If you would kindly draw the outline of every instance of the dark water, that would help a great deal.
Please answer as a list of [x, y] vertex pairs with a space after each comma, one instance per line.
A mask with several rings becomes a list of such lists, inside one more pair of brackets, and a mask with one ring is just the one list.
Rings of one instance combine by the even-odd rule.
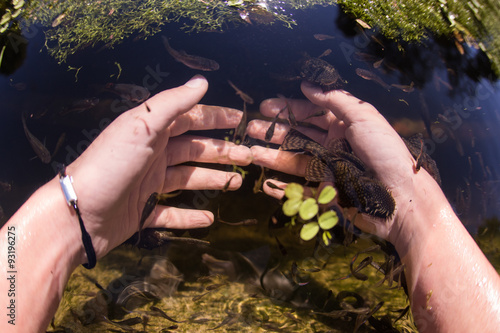
[[[113, 49], [92, 48], [70, 56], [65, 64], [59, 64], [45, 52], [43, 27], [36, 27], [28, 39], [26, 57], [21, 67], [10, 76], [0, 76], [0, 181], [10, 184], [11, 190], [0, 190], [0, 205], [4, 210], [3, 224], [35, 189], [55, 175], [54, 165], [42, 163], [35, 155], [25, 136], [21, 121], [22, 112], [29, 115], [28, 127], [52, 152], [60, 135], [66, 132], [66, 141], [54, 158], [57, 162], [68, 163], [75, 159], [88, 145], [93, 137], [121, 112], [133, 106], [100, 89], [109, 82], [117, 82], [111, 75], [118, 73], [116, 61], [124, 68], [118, 82], [150, 86], [152, 94], [182, 84], [198, 72], [178, 63], [166, 52], [161, 41], [161, 35], [168, 36], [172, 47], [216, 60], [221, 70], [204, 73], [211, 86], [200, 103], [242, 108], [242, 102], [227, 83], [228, 78], [257, 101], [248, 111], [254, 116], [262, 100], [281, 94], [287, 97], [302, 98], [299, 81], [284, 82], [272, 78], [271, 73], [288, 73], [306, 53], [316, 57], [329, 48], [334, 51], [323, 59], [335, 66], [347, 84], [343, 87], [359, 98], [372, 103], [403, 136], [423, 132], [427, 150], [436, 161], [443, 181], [442, 188], [462, 221], [473, 235], [487, 222], [498, 220], [500, 213], [500, 95], [497, 82], [484, 57], [471, 48], [462, 56], [451, 41], [430, 39], [418, 45], [406, 45], [405, 53], [398, 51], [397, 45], [377, 35], [378, 42], [371, 38], [372, 32], [361, 33], [354, 29], [355, 24], [335, 7], [321, 7], [294, 14], [298, 25], [290, 30], [277, 23], [271, 26], [246, 25], [220, 33], [187, 34], [179, 30], [181, 23], [166, 25], [163, 32], [145, 40], [128, 40]], [[230, 215], [237, 211], [246, 219], [249, 212], [265, 220], [274, 203], [260, 195], [252, 195], [252, 185], [261, 170], [250, 166], [250, 174], [243, 187], [233, 198], [255, 198], [255, 202], [239, 199], [232, 203], [227, 198], [219, 201]], [[256, 239], [242, 241], [240, 234], [232, 237], [230, 231], [209, 236], [222, 248], [241, 251], [251, 248], [262, 240]], [[375, 82], [366, 80], [356, 75], [355, 68], [370, 70], [388, 84], [415, 85], [412, 93], [393, 88], [389, 91]], [[60, 115], [61, 110], [76, 100], [89, 97], [99, 97], [99, 103], [89, 110]], [[217, 197], [217, 193], [201, 193], [192, 203], [198, 208], [212, 207], [209, 201]], [[319, 33], [333, 35], [334, 39], [319, 41], [312, 36]], [[383, 58], [382, 66], [374, 68], [373, 63]], [[74, 71], [67, 67], [81, 68], [76, 79]], [[368, 59], [361, 54], [369, 54], [374, 58]], [[262, 213], [255, 207], [265, 207]], [[265, 226], [269, 221], [259, 221]]]

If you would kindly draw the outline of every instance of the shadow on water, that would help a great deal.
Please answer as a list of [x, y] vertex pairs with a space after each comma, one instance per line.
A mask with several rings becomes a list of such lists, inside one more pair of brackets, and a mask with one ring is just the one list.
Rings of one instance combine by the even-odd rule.
[[[69, 56], [66, 63], [59, 64], [45, 53], [44, 27], [35, 26], [25, 31], [13, 25], [11, 35], [3, 33], [1, 45], [10, 45], [3, 54], [0, 82], [0, 154], [5, 162], [0, 165], [0, 224], [4, 223], [35, 189], [55, 175], [53, 163], [43, 164], [28, 143], [21, 122], [22, 114], [28, 115], [27, 127], [52, 153], [64, 132], [64, 141], [51, 160], [67, 164], [74, 160], [115, 117], [138, 103], [109, 89], [110, 84], [134, 84], [148, 88], [151, 94], [179, 85], [198, 72], [175, 61], [164, 48], [161, 37], [167, 36], [172, 47], [217, 60], [221, 68], [217, 71], [204, 73], [211, 86], [201, 103], [242, 109], [242, 101], [226, 80], [230, 80], [257, 102], [248, 108], [250, 119], [258, 117], [258, 105], [262, 100], [279, 95], [301, 99], [300, 81], [280, 80], [275, 77], [297, 73], [297, 66], [305, 55], [317, 57], [329, 48], [333, 52], [321, 58], [335, 67], [346, 82], [343, 88], [374, 105], [403, 137], [422, 132], [426, 150], [437, 162], [443, 181], [443, 189], [463, 223], [477, 240], [494, 266], [499, 270], [500, 156], [500, 102], [497, 79], [484, 52], [468, 46], [458, 47], [454, 39], [442, 37], [429, 38], [417, 43], [389, 40], [375, 29], [366, 29], [334, 5], [294, 12], [295, 26], [292, 30], [280, 25], [242, 24], [219, 33], [186, 34], [180, 30], [184, 22], [169, 22], [160, 33], [145, 39], [138, 33], [111, 48], [98, 44]], [[367, 280], [351, 277], [350, 261], [357, 253], [371, 247], [375, 240], [360, 233], [348, 247], [343, 246], [345, 234], [339, 232], [332, 252], [318, 258], [314, 244], [301, 242], [297, 231], [274, 219], [281, 203], [252, 190], [262, 171], [249, 165], [242, 189], [232, 193], [213, 191], [186, 191], [167, 202], [171, 206], [211, 210], [220, 220], [234, 222], [256, 218], [255, 225], [233, 226], [217, 221], [210, 228], [171, 233], [163, 246], [152, 250], [139, 250], [129, 245], [120, 247], [101, 260], [95, 270], [85, 273], [79, 268], [71, 279], [51, 330], [85, 331], [112, 329], [120, 331], [139, 330], [151, 331], [163, 328], [194, 330], [283, 331], [362, 332], [399, 330], [415, 331], [410, 316], [394, 323], [408, 303], [404, 291], [376, 285], [384, 275], [372, 266], [362, 268]], [[359, 256], [356, 265], [370, 257], [381, 266], [392, 253], [379, 250]], [[167, 258], [179, 271], [167, 270], [154, 279], [152, 271], [158, 261], [165, 267]], [[125, 287], [133, 302], [126, 311], [116, 304]], [[193, 238], [208, 241], [210, 245], [185, 245], [174, 237]], [[267, 170], [266, 177], [275, 177], [285, 181], [300, 180]], [[266, 278], [282, 285], [285, 291], [278, 296], [279, 287], [266, 288]], [[228, 131], [202, 132], [221, 139], [232, 134]], [[333, 38], [314, 38], [315, 34], [323, 34]], [[169, 293], [162, 287], [171, 280]], [[18, 38], [20, 30], [29, 37]], [[224, 268], [215, 273], [216, 265]], [[127, 322], [119, 321], [139, 317]]]

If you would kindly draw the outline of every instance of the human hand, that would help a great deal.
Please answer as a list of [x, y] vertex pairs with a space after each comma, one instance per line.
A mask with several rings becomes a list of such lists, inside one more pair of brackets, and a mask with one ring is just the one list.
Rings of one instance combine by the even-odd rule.
[[[288, 100], [294, 114], [298, 121], [304, 120], [320, 128], [321, 130], [299, 126], [298, 130], [328, 148], [335, 139], [346, 138], [351, 146], [355, 155], [360, 158], [382, 183], [386, 185], [396, 202], [395, 214], [387, 221], [364, 214], [356, 214], [356, 210], [350, 210], [347, 214], [360, 229], [395, 243], [404, 228], [403, 221], [408, 211], [415, 209], [415, 184], [440, 192], [439, 187], [425, 170], [414, 173], [414, 160], [400, 137], [381, 114], [371, 105], [358, 99], [347, 92], [340, 90], [323, 92], [320, 87], [314, 86], [307, 82], [303, 82], [301, 87], [304, 94], [310, 101], [302, 100]], [[311, 157], [307, 155], [255, 146], [251, 148], [255, 163], [272, 169], [299, 176], [304, 176], [307, 164]], [[269, 99], [261, 103], [261, 111], [265, 116], [274, 117], [285, 105], [284, 99]], [[263, 140], [270, 123], [255, 119], [248, 125], [248, 134]], [[277, 123], [272, 142], [281, 144], [290, 126]], [[264, 191], [270, 195], [279, 198], [283, 196], [283, 191], [270, 188], [264, 182]], [[329, 110], [324, 116], [310, 117], [325, 109]], [[287, 117], [286, 112], [279, 117]]]
[[[75, 191], [78, 196], [78, 202], [86, 228], [90, 235], [98, 258], [102, 256], [137, 232], [142, 211], [149, 196], [152, 192], [165, 193], [180, 189], [192, 190], [201, 189], [222, 189], [231, 178], [228, 190], [234, 190], [240, 187], [242, 180], [239, 174], [198, 167], [179, 165], [188, 161], [229, 164], [246, 165], [252, 161], [250, 148], [224, 141], [182, 134], [188, 131], [236, 127], [241, 118], [241, 111], [216, 106], [196, 105], [206, 92], [209, 83], [202, 77], [196, 76], [183, 86], [161, 92], [137, 107], [122, 114], [105, 129], [81, 156], [66, 168], [67, 174], [73, 177]], [[143, 227], [186, 228], [196, 228], [208, 226], [213, 222], [213, 214], [209, 211], [182, 209], [158, 205]]]

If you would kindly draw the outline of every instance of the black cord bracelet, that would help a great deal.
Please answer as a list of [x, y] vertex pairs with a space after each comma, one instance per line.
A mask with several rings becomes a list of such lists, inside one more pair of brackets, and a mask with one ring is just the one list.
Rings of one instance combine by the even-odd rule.
[[92, 241], [90, 236], [86, 230], [77, 204], [77, 198], [76, 194], [72, 185], [72, 177], [65, 175], [65, 166], [63, 166], [59, 172], [59, 179], [63, 193], [69, 206], [73, 207], [78, 217], [80, 227], [82, 235], [82, 240], [87, 257], [88, 263], [83, 265], [85, 268], [90, 269], [94, 268], [96, 264], [96, 256]]

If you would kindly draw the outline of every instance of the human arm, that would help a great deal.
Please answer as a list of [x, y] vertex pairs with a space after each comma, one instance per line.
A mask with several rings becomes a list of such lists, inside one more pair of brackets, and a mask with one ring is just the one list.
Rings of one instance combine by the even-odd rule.
[[[150, 194], [154, 192], [164, 193], [180, 189], [222, 189], [230, 178], [229, 190], [238, 189], [243, 179], [238, 174], [179, 164], [189, 161], [245, 165], [251, 162], [251, 154], [248, 148], [220, 140], [191, 136], [180, 136], [190, 130], [203, 130], [217, 128], [235, 128], [241, 118], [241, 111], [225, 108], [196, 105], [206, 92], [208, 85], [204, 78], [196, 77], [183, 86], [162, 92], [141, 105], [121, 115], [103, 131], [82, 155], [66, 168], [67, 175], [72, 176], [84, 225], [91, 237], [97, 258], [101, 258], [112, 249], [122, 243], [138, 230], [141, 213]], [[7, 265], [8, 237], [9, 227], [14, 227], [16, 237], [15, 284], [16, 326], [10, 324], [2, 311], [0, 331], [36, 332], [45, 330], [56, 310], [71, 272], [79, 265], [87, 262], [77, 217], [73, 209], [67, 205], [57, 177], [36, 191], [14, 215], [0, 231], [0, 267], [2, 272], [12, 271]], [[204, 227], [211, 224], [214, 217], [210, 211], [181, 209], [172, 207], [158, 206], [143, 227], [188, 228]], [[3, 308], [10, 300], [7, 294], [9, 283], [3, 276], [0, 280], [0, 303]]]
[[[329, 110], [326, 115], [305, 120], [317, 126], [323, 131], [303, 127], [298, 129], [326, 147], [335, 139], [347, 138], [354, 152], [389, 190], [396, 201], [396, 208], [393, 218], [382, 220], [362, 214], [350, 214], [355, 224], [363, 230], [385, 239], [394, 244], [406, 268], [406, 275], [414, 319], [421, 332], [471, 332], [475, 331], [494, 332], [500, 327], [500, 278], [455, 214], [438, 185], [424, 169], [414, 173], [415, 161], [401, 139], [381, 114], [372, 106], [343, 91], [338, 90], [325, 93], [318, 87], [303, 82], [302, 91], [310, 101], [298, 100], [288, 100], [298, 120], [305, 119], [323, 109]], [[295, 175], [304, 176], [309, 156], [255, 146], [252, 150], [254, 163]], [[271, 99], [261, 103], [261, 113], [272, 118], [283, 108], [285, 101], [278, 99]], [[270, 124], [262, 121], [253, 121], [248, 128], [250, 135], [263, 139]], [[272, 141], [281, 144], [289, 126], [277, 125]], [[264, 191], [276, 197], [283, 197], [283, 191], [273, 189], [264, 184]]]

